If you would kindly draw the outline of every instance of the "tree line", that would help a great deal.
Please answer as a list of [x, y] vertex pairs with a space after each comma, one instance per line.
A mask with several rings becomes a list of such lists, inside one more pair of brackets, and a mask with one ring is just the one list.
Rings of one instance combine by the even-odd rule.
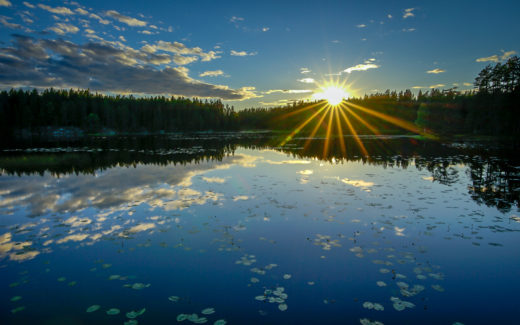
[[[232, 106], [225, 105], [219, 100], [206, 100], [177, 97], [162, 97], [108, 96], [84, 90], [57, 90], [52, 88], [43, 91], [13, 90], [0, 92], [0, 135], [4, 138], [11, 138], [23, 131], [36, 135], [44, 129], [70, 127], [80, 129], [88, 133], [104, 132], [111, 130], [118, 132], [149, 132], [154, 133], [216, 130], [265, 129], [287, 131], [294, 130], [326, 105], [325, 101], [300, 101], [284, 106], [268, 108], [251, 108], [236, 112]], [[475, 90], [462, 92], [455, 87], [443, 90], [432, 89], [425, 92], [421, 91], [416, 95], [409, 90], [398, 92], [389, 90], [356, 98], [349, 98], [348, 102], [412, 123], [426, 131], [442, 134], [466, 134], [519, 136], [520, 132], [520, 59], [516, 55], [505, 62], [487, 66], [475, 77]], [[401, 133], [405, 131], [396, 125], [363, 111], [353, 110], [349, 116], [358, 134], [372, 134], [375, 129], [381, 133]], [[330, 120], [318, 118], [301, 129], [301, 133], [311, 133], [319, 121], [318, 135], [324, 133]], [[353, 132], [344, 124], [340, 130], [346, 134]]]
[[227, 130], [236, 128], [236, 114], [233, 108], [228, 105], [224, 105], [220, 100], [204, 100], [179, 97], [149, 97], [137, 98], [133, 96], [108, 96], [84, 90], [59, 90], [50, 88], [42, 92], [21, 90], [1, 91], [0, 96], [0, 127], [5, 135], [11, 135], [17, 130], [23, 129], [35, 133], [46, 127], [75, 127], [93, 133], [106, 129], [110, 129], [119, 132], [153, 132], [194, 131], [211, 129], [216, 130]]

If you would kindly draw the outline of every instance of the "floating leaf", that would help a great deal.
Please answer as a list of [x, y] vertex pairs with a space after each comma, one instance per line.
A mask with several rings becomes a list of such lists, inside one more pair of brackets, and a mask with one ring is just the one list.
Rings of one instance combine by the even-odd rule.
[[97, 311], [99, 308], [100, 310], [100, 305], [93, 305], [89, 307], [86, 310], [87, 313], [89, 313]]
[[126, 317], [132, 319], [137, 317], [143, 314], [146, 310], [146, 308], [142, 308], [141, 310], [137, 311], [131, 311], [127, 313], [126, 312]]
[[107, 316], [108, 315], [116, 315], [120, 313], [120, 310], [116, 308], [112, 308], [106, 311]]
[[215, 313], [215, 312], [214, 308], [207, 308], [203, 310], [202, 311], [201, 313], [205, 315], [209, 315]]

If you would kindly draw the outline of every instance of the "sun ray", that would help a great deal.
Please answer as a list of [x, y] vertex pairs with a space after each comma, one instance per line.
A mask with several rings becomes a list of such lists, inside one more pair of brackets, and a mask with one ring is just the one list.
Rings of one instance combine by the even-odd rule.
[[365, 147], [362, 142], [353, 126], [350, 121], [348, 117], [344, 112], [343, 109], [338, 110], [345, 121], [351, 133], [354, 137], [364, 156], [368, 156], [368, 153]]
[[[342, 130], [340, 118], [338, 113], [337, 113], [335, 118], [337, 126], [338, 131], [338, 135], [340, 143], [340, 148], [343, 155], [346, 156], [346, 146], [345, 144], [343, 130]], [[340, 103], [340, 105], [336, 110], [341, 112], [342, 114], [342, 106]]]
[[366, 127], [374, 134], [376, 135], [380, 135], [381, 133], [373, 126], [363, 119], [356, 113], [346, 106], [344, 106], [348, 113], [359, 121]]
[[436, 138], [434, 135], [426, 133], [422, 131], [416, 126], [414, 124], [395, 117], [390, 116], [386, 114], [375, 111], [369, 108], [364, 107], [350, 102], [348, 102], [347, 105], [360, 110], [397, 126], [415, 133], [420, 134], [424, 136], [432, 139]]
[[321, 104], [323, 104], [323, 102], [319, 101], [321, 102], [314, 103], [310, 105], [304, 107], [292, 112], [287, 113], [281, 116], [275, 118], [274, 120], [278, 120], [287, 118], [294, 115], [298, 114], [313, 108]]
[[323, 157], [326, 158], [329, 150], [330, 141], [330, 137], [332, 129], [332, 120], [334, 113], [335, 109], [330, 108], [329, 111], [329, 119], [327, 125], [327, 131], [326, 135], [325, 144], [323, 152]]
[[312, 139], [316, 134], [324, 119], [325, 118], [330, 107], [328, 107], [328, 105], [322, 108], [323, 109], [328, 108], [320, 118], [316, 125], [307, 139], [304, 145], [304, 150], [307, 149]]
[[282, 146], [286, 144], [289, 141], [297, 134], [301, 131], [301, 129], [307, 125], [310, 122], [322, 111], [327, 107], [325, 106], [324, 106], [303, 122], [285, 138], [280, 144], [280, 146]]

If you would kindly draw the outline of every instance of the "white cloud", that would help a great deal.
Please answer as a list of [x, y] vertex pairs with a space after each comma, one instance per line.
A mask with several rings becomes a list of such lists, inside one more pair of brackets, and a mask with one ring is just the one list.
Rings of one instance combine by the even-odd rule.
[[515, 51], [506, 51], [508, 52], [504, 52], [501, 57], [502, 60], [506, 60], [510, 57], [518, 53]]
[[28, 2], [25, 2], [24, 0], [23, 4], [27, 7], [33, 9], [36, 7], [32, 4]]
[[268, 27], [263, 27], [262, 30], [264, 32], [266, 32], [270, 30], [270, 28]]
[[99, 16], [93, 13], [92, 13], [88, 16], [91, 18], [98, 20], [99, 23], [105, 25], [107, 25], [111, 22], [107, 20], [102, 18]]
[[42, 4], [38, 4], [38, 8], [39, 7], [44, 10], [48, 11], [55, 14], [68, 15], [74, 15], [74, 12], [69, 9], [70, 8], [62, 7], [52, 7]]
[[477, 57], [476, 62], [490, 62], [488, 61], [494, 62], [498, 62], [499, 60], [499, 59], [498, 55], [491, 55], [493, 56], [478, 58]]
[[230, 22], [235, 23], [240, 21], [244, 21], [244, 18], [235, 16], [233, 16], [230, 18]]
[[211, 71], [206, 71], [198, 75], [201, 77], [209, 76], [210, 77], [214, 77], [219, 76], [224, 74], [225, 73], [221, 70], [215, 70]]
[[409, 9], [404, 9], [403, 14], [403, 19], [410, 18], [408, 17], [413, 17], [415, 16], [413, 12], [416, 9], [414, 8], [407, 8]]
[[262, 93], [268, 95], [274, 93], [285, 93], [294, 94], [309, 93], [313, 92], [312, 90], [302, 89], [291, 90], [285, 89], [272, 89], [274, 90], [269, 90]]
[[364, 24], [360, 24], [355, 26], [358, 28], [363, 28], [368, 27]]
[[27, 24], [31, 24], [35, 22], [30, 18], [24, 15], [21, 15], [22, 20]]
[[11, 23], [7, 21], [7, 17], [1, 16], [0, 17], [0, 24], [8, 28], [15, 29], [22, 29], [23, 27], [21, 25], [13, 23]]
[[121, 41], [126, 42], [126, 40], [124, 36], [120, 35], [119, 38]]
[[516, 54], [517, 54], [517, 52], [513, 50], [509, 51], [502, 51], [502, 54], [500, 55], [495, 55], [497, 54], [487, 57], [476, 58], [476, 62], [497, 62], [501, 61], [506, 60], [510, 57]]
[[387, 15], [388, 19], [392, 19], [394, 17], [390, 14]]
[[434, 84], [436, 85], [426, 86], [428, 87], [424, 86], [413, 86], [412, 89], [424, 89], [431, 88], [429, 89], [438, 88], [445, 87], [445, 84]]
[[53, 31], [57, 34], [62, 35], [66, 35], [64, 34], [70, 33], [74, 34], [78, 32], [79, 30], [79, 28], [71, 24], [59, 23], [55, 23], [57, 24], [53, 26], [48, 28], [49, 30]]
[[434, 68], [436, 69], [426, 71], [426, 73], [431, 74], [437, 74], [444, 73], [445, 71], [444, 69]]
[[0, 6], [10, 7], [12, 4], [11, 5], [10, 1], [6, 0], [0, 0]]
[[311, 72], [311, 70], [307, 68], [303, 67], [305, 68], [300, 68], [300, 73], [302, 74], [306, 74]]
[[316, 81], [312, 78], [305, 78], [297, 80], [298, 81], [304, 83], [313, 83]]
[[351, 73], [354, 71], [365, 71], [371, 69], [376, 69], [380, 67], [380, 66], [371, 62], [374, 62], [375, 61], [371, 59], [364, 62], [366, 63], [363, 64], [359, 64], [348, 68], [342, 71], [347, 73]]
[[249, 52], [249, 53], [245, 51], [239, 51], [231, 50], [230, 55], [235, 56], [253, 56], [257, 54], [257, 52]]
[[200, 57], [201, 61], [207, 62], [221, 57], [217, 55], [221, 52], [210, 51], [205, 53], [200, 47], [188, 48], [182, 43], [178, 42], [174, 42], [158, 41], [155, 45], [149, 46], [155, 50], [160, 50], [173, 53], [177, 55], [177, 61], [181, 62], [185, 62], [190, 61], [181, 59], [182, 55], [186, 55], [195, 56], [195, 61], [192, 57], [190, 62], [196, 61], [196, 56]]
[[136, 26], [143, 27], [147, 25], [147, 22], [138, 19], [123, 15], [118, 12], [114, 10], [110, 10], [105, 12], [106, 15], [111, 17], [119, 21], [120, 22], [127, 24], [129, 26]]
[[464, 82], [463, 85], [466, 86], [473, 86], [473, 83]]
[[497, 54], [481, 58], [479, 58], [475, 61], [480, 62], [495, 62], [504, 61], [508, 59], [512, 56], [516, 54], [516, 51], [502, 51], [502, 53], [501, 55], [497, 55]]
[[74, 11], [82, 15], [88, 15], [89, 13], [89, 12], [81, 8], [76, 8]]
[[186, 65], [194, 62], [198, 60], [198, 58], [193, 56], [188, 56], [174, 55], [173, 61], [178, 65]]
[[403, 28], [402, 31], [405, 32], [412, 32], [416, 30], [415, 28]]

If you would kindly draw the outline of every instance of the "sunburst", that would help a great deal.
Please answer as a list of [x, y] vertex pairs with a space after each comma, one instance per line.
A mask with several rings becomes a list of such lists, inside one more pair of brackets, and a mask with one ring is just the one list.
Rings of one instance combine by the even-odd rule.
[[[300, 114], [308, 110], [315, 109], [312, 115], [299, 124], [280, 144], [282, 146], [288, 142], [305, 127], [314, 121], [314, 126], [304, 146], [305, 150], [322, 125], [326, 127], [326, 134], [323, 152], [323, 156], [327, 157], [330, 147], [332, 137], [337, 137], [343, 154], [346, 154], [347, 150], [344, 138], [343, 129], [348, 130], [355, 140], [361, 151], [365, 157], [369, 155], [359, 136], [354, 124], [349, 117], [351, 117], [376, 135], [381, 134], [374, 126], [370, 124], [354, 111], [358, 111], [412, 132], [430, 138], [435, 138], [433, 134], [428, 134], [423, 131], [414, 124], [399, 118], [382, 113], [370, 108], [359, 105], [348, 100], [350, 96], [349, 91], [345, 81], [341, 83], [332, 80], [319, 85], [319, 90], [312, 95], [312, 99], [319, 101], [282, 116], [281, 118], [286, 118], [293, 115]], [[337, 134], [332, 133], [333, 129], [336, 129]]]
[[349, 93], [345, 87], [336, 83], [329, 82], [319, 86], [321, 89], [313, 94], [312, 98], [316, 100], [327, 100], [328, 104], [334, 107], [338, 105], [342, 102], [350, 97]]

